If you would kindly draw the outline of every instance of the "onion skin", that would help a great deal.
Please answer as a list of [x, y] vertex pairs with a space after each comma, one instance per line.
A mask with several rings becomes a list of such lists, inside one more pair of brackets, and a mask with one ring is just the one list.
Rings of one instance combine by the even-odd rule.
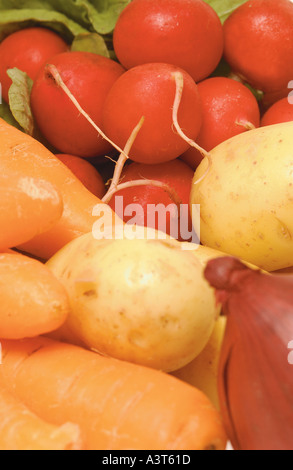
[[219, 366], [219, 396], [222, 415], [227, 434], [235, 450], [293, 450], [293, 366], [289, 361], [289, 344], [293, 339], [293, 275], [273, 275], [250, 269], [235, 258], [225, 257], [208, 261], [204, 276], [215, 289], [218, 302], [222, 303], [223, 312], [227, 317], [227, 326]]

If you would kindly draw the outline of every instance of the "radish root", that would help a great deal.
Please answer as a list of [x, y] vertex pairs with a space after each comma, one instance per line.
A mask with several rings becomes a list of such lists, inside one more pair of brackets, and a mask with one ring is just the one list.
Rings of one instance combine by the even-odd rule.
[[124, 183], [118, 184], [112, 191], [108, 191], [107, 195], [103, 198], [102, 202], [109, 203], [114, 194], [124, 189], [136, 186], [152, 186], [160, 188], [164, 190], [169, 196], [176, 205], [179, 210], [182, 204], [182, 200], [179, 197], [175, 190], [173, 189], [165, 183], [160, 181], [145, 179], [140, 180], [135, 180]]
[[203, 176], [196, 181], [193, 182], [193, 184], [198, 184], [206, 177], [210, 170], [212, 163], [211, 154], [198, 145], [195, 141], [191, 139], [184, 133], [179, 124], [178, 119], [178, 113], [180, 105], [182, 100], [182, 96], [184, 87], [184, 80], [183, 76], [181, 72], [175, 72], [172, 74], [175, 80], [176, 86], [176, 90], [175, 97], [172, 114], [173, 124], [177, 132], [181, 138], [185, 141], [192, 147], [196, 149], [202, 154], [204, 158], [207, 158], [208, 162], [208, 167], [206, 171]]
[[144, 117], [142, 117], [137, 125], [133, 130], [130, 137], [127, 142], [123, 153], [121, 153], [119, 158], [116, 163], [113, 178], [110, 186], [105, 196], [103, 197], [102, 202], [109, 203], [112, 198], [115, 194], [121, 190], [132, 187], [137, 186], [149, 186], [149, 185], [161, 188], [166, 192], [177, 206], [179, 209], [182, 202], [175, 190], [171, 188], [165, 183], [159, 181], [153, 180], [141, 179], [143, 180], [135, 180], [128, 182], [119, 184], [124, 166], [126, 162], [129, 157], [127, 157], [138, 134], [144, 122]]
[[108, 203], [117, 190], [123, 169], [127, 160], [130, 159], [128, 155], [137, 136], [144, 122], [144, 117], [142, 117], [139, 122], [133, 130], [127, 142], [123, 151], [121, 151], [120, 155], [116, 163], [113, 178], [110, 186], [105, 196], [103, 197], [102, 202]]
[[[120, 154], [115, 166], [114, 174], [109, 188], [105, 196], [103, 197], [102, 202], [109, 203], [114, 194], [123, 189], [136, 186], [143, 186], [150, 185], [162, 188], [170, 197], [179, 208], [182, 202], [174, 189], [169, 187], [168, 185], [159, 181], [151, 180], [138, 180], [120, 184], [119, 183], [124, 166], [129, 157], [129, 153], [138, 134], [144, 122], [144, 117], [142, 117], [137, 125], [133, 130], [128, 140], [124, 149], [122, 149], [118, 146], [110, 139], [103, 132], [90, 117], [82, 107], [74, 96], [70, 91], [64, 82], [56, 66], [49, 64], [46, 67], [47, 73], [54, 79], [56, 83], [64, 92], [79, 111], [102, 137], [112, 145]], [[191, 145], [199, 149], [205, 157], [209, 154], [195, 144], [192, 140], [188, 139], [180, 128], [177, 117], [183, 89], [183, 78], [180, 73], [176, 79], [176, 86], [178, 84], [175, 99], [173, 114], [173, 119], [177, 132]]]
[[67, 87], [62, 79], [56, 66], [50, 64], [45, 67], [47, 71], [52, 77], [56, 83], [66, 94], [79, 111], [103, 138], [113, 146], [118, 152], [123, 154], [126, 159], [130, 157], [118, 146], [104, 134], [104, 133], [96, 124], [84, 110], [81, 106], [77, 100]]
[[244, 127], [247, 131], [256, 129], [256, 126], [252, 123], [248, 121], [243, 121], [243, 120], [241, 121], [236, 121], [235, 123], [236, 125]]

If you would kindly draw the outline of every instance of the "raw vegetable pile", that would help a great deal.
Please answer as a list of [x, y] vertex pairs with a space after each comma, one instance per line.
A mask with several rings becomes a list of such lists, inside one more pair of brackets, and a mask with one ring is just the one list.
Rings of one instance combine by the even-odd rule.
[[230, 442], [235, 450], [293, 450], [293, 399], [293, 233], [293, 3], [289, 0], [62, 0], [0, 0], [0, 79], [2, 94], [0, 117], [0, 450], [225, 450]]

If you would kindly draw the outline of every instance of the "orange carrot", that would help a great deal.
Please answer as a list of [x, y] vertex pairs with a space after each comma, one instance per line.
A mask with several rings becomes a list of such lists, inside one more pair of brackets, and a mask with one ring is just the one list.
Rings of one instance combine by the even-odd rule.
[[29, 177], [19, 177], [12, 174], [8, 175], [4, 173], [0, 176], [0, 250], [20, 244], [28, 241], [40, 233], [45, 232], [52, 228], [62, 216], [63, 210], [63, 203], [61, 195], [49, 182]]
[[27, 406], [39, 416], [57, 425], [69, 421], [79, 425], [88, 450], [189, 450], [206, 449], [224, 450], [226, 446], [226, 437], [219, 414], [205, 395], [193, 387], [171, 376], [159, 371], [105, 357], [79, 347], [40, 337], [31, 340], [19, 341], [3, 341], [3, 364], [0, 368], [0, 374], [5, 382]]
[[71, 240], [85, 233], [91, 232], [95, 219], [92, 215], [93, 208], [101, 203], [100, 199], [93, 195], [60, 160], [38, 141], [0, 119], [0, 174], [6, 175], [10, 174], [43, 179], [52, 183], [61, 193], [64, 205], [64, 212], [59, 222], [49, 231], [36, 237], [32, 241], [21, 245], [22, 249], [45, 260], [49, 258]]
[[82, 444], [79, 426], [69, 423], [65, 424], [59, 427], [46, 422], [34, 414], [19, 400], [1, 384], [0, 387], [0, 451], [11, 451], [44, 450], [82, 450]]
[[65, 321], [69, 312], [69, 303], [67, 294], [64, 288], [45, 265], [38, 261], [18, 253], [6, 253], [0, 255], [0, 296], [1, 300], [0, 315], [0, 338], [13, 339], [18, 339], [32, 337], [51, 332], [60, 327]]

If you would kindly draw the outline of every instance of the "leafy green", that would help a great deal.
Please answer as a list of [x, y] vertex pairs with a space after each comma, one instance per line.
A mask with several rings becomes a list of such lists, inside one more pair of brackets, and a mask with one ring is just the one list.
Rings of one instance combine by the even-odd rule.
[[226, 20], [231, 13], [241, 5], [245, 3], [246, 3], [247, 0], [205, 0], [205, 2], [209, 4], [217, 13], [222, 23]]
[[71, 20], [61, 13], [53, 11], [39, 10], [25, 10], [7, 10], [0, 12], [0, 41], [10, 34], [21, 29], [38, 25], [50, 28], [61, 35], [70, 42], [72, 38], [79, 34], [87, 31], [83, 27]]
[[132, 1], [130, 0], [90, 0], [93, 5], [94, 9], [92, 12], [97, 11], [99, 14], [94, 14], [91, 18], [92, 23], [95, 31], [100, 33], [105, 34], [109, 33], [113, 31], [116, 24], [118, 18], [123, 9]]
[[33, 82], [27, 74], [16, 68], [7, 70], [7, 72], [12, 81], [12, 84], [9, 90], [9, 104], [3, 103], [0, 107], [0, 116], [10, 124], [26, 133], [30, 135], [40, 142], [53, 153], [57, 152], [55, 148], [44, 138], [34, 119], [30, 104], [30, 96]]
[[51, 28], [62, 35], [70, 41], [79, 34], [89, 32], [95, 32], [102, 35], [112, 33], [119, 15], [123, 9], [131, 0], [0, 0], [0, 41], [9, 34], [25, 27], [37, 25], [42, 25]]
[[71, 47], [71, 51], [77, 51], [88, 52], [98, 54], [109, 58], [110, 54], [104, 39], [103, 36], [96, 33], [82, 33], [75, 37]]
[[30, 105], [30, 95], [33, 82], [27, 74], [16, 68], [6, 70], [8, 75], [13, 80], [8, 93], [9, 97], [9, 104], [12, 115], [24, 131], [26, 133], [32, 136], [34, 131], [34, 121], [31, 110]]

